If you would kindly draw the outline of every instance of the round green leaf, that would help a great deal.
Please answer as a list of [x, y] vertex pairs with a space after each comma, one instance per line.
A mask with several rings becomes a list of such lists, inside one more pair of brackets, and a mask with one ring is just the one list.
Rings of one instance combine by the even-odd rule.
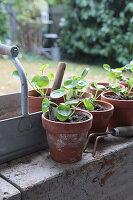
[[55, 90], [51, 92], [50, 97], [56, 99], [57, 99], [65, 95], [66, 94], [66, 90], [62, 88], [62, 89]]
[[47, 76], [41, 76], [38, 80], [36, 84], [39, 88], [44, 88], [49, 85], [49, 80]]
[[42, 112], [44, 113], [49, 109], [50, 103], [48, 99], [46, 98], [44, 98], [42, 102]]
[[66, 101], [66, 105], [70, 105], [68, 106], [75, 105], [76, 105], [80, 102], [77, 100], [72, 100], [70, 101]]
[[67, 78], [64, 82], [63, 87], [67, 89], [75, 88], [76, 87], [79, 80], [79, 77], [74, 76]]
[[104, 64], [103, 67], [104, 69], [110, 72], [111, 71], [111, 67], [107, 64]]
[[93, 111], [94, 110], [94, 106], [91, 100], [87, 98], [86, 97], [83, 101], [84, 104], [88, 111]]
[[83, 89], [88, 83], [84, 80], [79, 80], [77, 84], [76, 88], [81, 89]]
[[54, 72], [50, 72], [48, 75], [48, 77], [49, 81], [50, 81], [54, 80], [55, 76], [55, 73]]
[[89, 68], [86, 68], [83, 72], [81, 76], [81, 79], [84, 79], [87, 74], [88, 74]]
[[49, 64], [46, 64], [40, 67], [40, 71], [42, 71], [48, 68], [49, 66]]
[[71, 100], [69, 99], [73, 96], [73, 92], [75, 92], [71, 89], [70, 89], [67, 94], [66, 99], [69, 100]]
[[36, 84], [40, 77], [39, 75], [35, 75], [32, 79], [31, 81], [31, 85], [36, 85]]
[[56, 117], [59, 119], [57, 120], [64, 121], [68, 118], [69, 118], [69, 117], [72, 112], [72, 111], [69, 106], [63, 105], [59, 105], [56, 109]]

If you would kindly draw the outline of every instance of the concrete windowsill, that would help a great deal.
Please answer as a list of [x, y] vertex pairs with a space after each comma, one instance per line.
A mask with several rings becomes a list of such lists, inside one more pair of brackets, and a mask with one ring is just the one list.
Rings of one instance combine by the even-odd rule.
[[[48, 151], [44, 151], [32, 154], [16, 160], [7, 163], [0, 166], [0, 175], [5, 178], [12, 184], [17, 187], [20, 191], [24, 200], [83, 200], [114, 200], [119, 199], [123, 200], [127, 199], [132, 200], [133, 198], [132, 182], [133, 180], [133, 169], [132, 165], [133, 161], [133, 139], [131, 138], [128, 139], [122, 138], [109, 137], [103, 142], [98, 144], [98, 151], [95, 158], [93, 158], [91, 153], [84, 153], [82, 160], [76, 163], [70, 164], [61, 164], [56, 162], [52, 160]], [[93, 146], [91, 143], [87, 151], [92, 152]]]

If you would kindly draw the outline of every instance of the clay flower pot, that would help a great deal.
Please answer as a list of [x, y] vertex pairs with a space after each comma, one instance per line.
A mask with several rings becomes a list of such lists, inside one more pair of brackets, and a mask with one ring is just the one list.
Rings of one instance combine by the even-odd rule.
[[[97, 90], [94, 86], [94, 84], [91, 85], [92, 87], [91, 91], [89, 87], [88, 90], [88, 91], [94, 95], [95, 97], [96, 91]], [[98, 83], [96, 84], [102, 85], [108, 87], [109, 85], [109, 83]], [[103, 91], [101, 88], [97, 93], [97, 96], [99, 96]], [[96, 99], [98, 100], [102, 99], [101, 98], [101, 96]]]
[[[30, 90], [32, 91], [29, 91], [28, 95], [30, 96], [28, 96], [29, 102], [29, 113], [40, 112], [42, 109], [42, 102], [44, 98], [44, 97], [39, 96], [39, 97], [34, 96], [38, 93], [34, 90]], [[51, 88], [48, 88], [47, 96], [46, 96], [48, 99], [51, 92]], [[44, 90], [44, 94], [46, 91], [46, 87]]]
[[89, 117], [90, 118], [82, 122], [69, 123], [63, 122], [58, 122], [52, 121], [48, 119], [48, 112], [44, 114], [42, 114], [42, 122], [43, 126], [46, 130], [47, 137], [51, 156], [53, 159], [54, 160], [61, 163], [72, 163], [78, 161], [82, 158], [82, 154], [84, 150], [86, 143], [88, 134], [88, 130], [91, 128], [92, 122], [92, 118], [93, 120], [92, 114], [89, 113], [85, 111], [83, 111], [79, 109], [80, 110], [76, 110], [75, 113], [83, 113]]
[[[105, 96], [106, 95], [113, 95], [114, 93], [110, 91], [106, 92], [101, 96], [102, 100], [110, 103], [113, 105], [114, 105], [114, 112], [113, 116], [112, 116], [108, 127], [109, 129], [110, 130], [111, 130], [116, 127], [125, 126], [132, 126], [133, 124], [133, 100], [122, 100], [112, 99]], [[133, 96], [133, 93], [130, 93], [131, 96]]]
[[[28, 95], [30, 96], [28, 96], [29, 102], [29, 113], [39, 112], [42, 111], [42, 102], [44, 98], [44, 97], [39, 96], [39, 97], [34, 96], [38, 93], [34, 90], [30, 90]], [[64, 98], [62, 97], [56, 100], [58, 101], [55, 103], [59, 104], [64, 102]], [[51, 88], [48, 88], [47, 94], [46, 98], [47, 98], [49, 99], [51, 91]], [[46, 89], [44, 89], [44, 92], [46, 92]]]
[[[107, 128], [111, 117], [112, 117], [114, 109], [114, 106], [112, 104], [99, 100], [97, 100], [94, 102], [102, 106], [107, 108], [107, 110], [101, 111], [90, 111], [90, 112], [93, 116], [92, 126], [90, 130], [89, 129], [89, 134], [92, 133], [97, 132], [101, 133], [99, 132], [105, 132]], [[95, 142], [96, 137], [93, 136], [90, 141], [91, 142]], [[100, 134], [99, 135], [100, 137]]]

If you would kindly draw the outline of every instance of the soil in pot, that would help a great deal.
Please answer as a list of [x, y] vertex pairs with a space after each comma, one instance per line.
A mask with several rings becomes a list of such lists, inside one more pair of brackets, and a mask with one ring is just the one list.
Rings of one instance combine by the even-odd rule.
[[[93, 120], [91, 130], [90, 128], [89, 134], [95, 132], [99, 132], [99, 136], [100, 136], [100, 132], [105, 132], [108, 126], [110, 119], [113, 114], [113, 112], [114, 108], [112, 104], [99, 100], [96, 100], [95, 103], [95, 109], [94, 111], [90, 111], [90, 112], [93, 116]], [[96, 138], [97, 137], [92, 137], [90, 141], [91, 142], [95, 142]], [[84, 109], [83, 106], [82, 109]]]
[[78, 93], [77, 97], [73, 96], [72, 95], [71, 100], [75, 99], [81, 101], [79, 100], [83, 100], [85, 98], [89, 98], [89, 94], [87, 92], [83, 92], [83, 95], [81, 97], [80, 93], [82, 92], [78, 92]]
[[42, 122], [43, 126], [46, 130], [47, 137], [51, 156], [55, 161], [62, 163], [71, 163], [79, 161], [82, 157], [82, 154], [86, 145], [87, 138], [88, 134], [88, 131], [91, 127], [93, 118], [91, 114], [85, 111], [83, 111], [79, 109], [75, 111], [76, 117], [83, 114], [83, 118], [87, 116], [88, 119], [84, 121], [74, 122], [68, 123], [70, 122], [64, 122], [52, 121], [48, 119], [48, 112], [44, 114], [42, 114]]
[[[102, 100], [110, 103], [113, 105], [114, 105], [114, 113], [110, 120], [110, 122], [108, 128], [110, 130], [111, 130], [116, 127], [125, 126], [132, 126], [133, 124], [133, 99], [129, 100], [131, 99], [123, 99], [123, 98], [119, 100], [118, 96], [116, 100], [116, 97], [114, 93], [110, 91], [111, 92], [106, 92], [103, 94], [102, 95]], [[133, 93], [130, 93], [130, 96], [133, 96]]]

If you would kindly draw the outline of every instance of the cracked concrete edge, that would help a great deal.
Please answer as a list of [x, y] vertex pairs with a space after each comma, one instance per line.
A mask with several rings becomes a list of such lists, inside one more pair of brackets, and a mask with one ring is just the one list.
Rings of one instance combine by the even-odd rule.
[[0, 176], [0, 200], [21, 200], [21, 195], [20, 191], [8, 182], [2, 178]]

